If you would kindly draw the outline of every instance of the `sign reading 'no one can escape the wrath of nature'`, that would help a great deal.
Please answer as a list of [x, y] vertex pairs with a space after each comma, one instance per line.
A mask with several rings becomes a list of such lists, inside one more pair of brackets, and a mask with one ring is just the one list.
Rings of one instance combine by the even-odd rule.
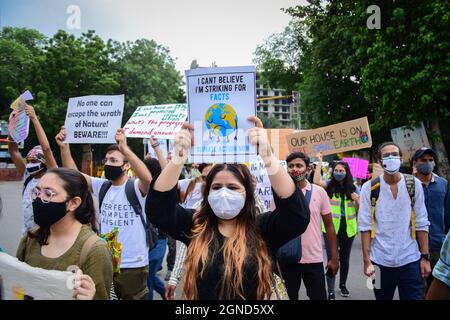
[[372, 147], [372, 141], [367, 117], [361, 118], [328, 126], [310, 130], [298, 132], [287, 136], [287, 140], [290, 152], [303, 152], [310, 156], [315, 156], [319, 151], [326, 155], [340, 153], [347, 151]]

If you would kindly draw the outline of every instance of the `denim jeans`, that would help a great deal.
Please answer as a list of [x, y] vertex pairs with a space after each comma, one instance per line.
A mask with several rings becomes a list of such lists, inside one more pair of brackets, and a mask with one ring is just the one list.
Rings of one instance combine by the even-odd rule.
[[[374, 291], [376, 300], [392, 300], [394, 295], [395, 290], [398, 286], [399, 296], [400, 300], [424, 300], [424, 288], [425, 290], [424, 282], [421, 276], [420, 265], [420, 260], [410, 263], [400, 267], [387, 267], [378, 265], [381, 273], [380, 278], [380, 289], [375, 288]], [[378, 264], [372, 262], [374, 266]]]
[[161, 281], [157, 275], [157, 273], [160, 268], [162, 264], [163, 258], [164, 258], [167, 245], [167, 239], [158, 239], [156, 246], [151, 250], [149, 252], [149, 270], [147, 282], [148, 288], [148, 299], [153, 301], [153, 289], [164, 299], [165, 291], [165, 287], [164, 282]]

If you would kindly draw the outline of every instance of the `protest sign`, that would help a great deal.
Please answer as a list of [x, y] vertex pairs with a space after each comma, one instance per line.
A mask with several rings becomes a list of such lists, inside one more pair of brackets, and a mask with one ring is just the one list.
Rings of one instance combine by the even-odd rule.
[[424, 126], [422, 121], [419, 126], [414, 128], [402, 127], [391, 129], [391, 135], [394, 143], [398, 145], [402, 151], [402, 156], [403, 162], [409, 162], [414, 155], [415, 151], [423, 147], [430, 147], [430, 146]]
[[9, 118], [8, 130], [9, 134], [13, 140], [17, 143], [23, 142], [28, 137], [30, 120], [25, 111], [25, 105], [27, 100], [32, 100], [33, 98], [32, 94], [28, 91], [26, 91], [12, 103], [10, 107], [14, 110], [10, 119]]
[[[266, 211], [272, 211], [275, 209], [275, 205], [273, 197], [272, 189], [269, 177], [265, 168], [265, 164], [259, 156], [252, 157], [253, 161], [249, 164], [249, 168], [252, 175], [256, 177], [256, 185], [255, 190], [257, 194], [260, 198], [264, 204]], [[281, 165], [286, 169], [287, 167], [285, 161], [280, 161]]]
[[158, 139], [174, 139], [175, 135], [181, 128], [187, 117], [187, 104], [167, 104], [161, 105], [142, 106], [137, 108], [131, 117], [127, 122], [124, 127], [125, 132], [127, 137], [142, 138], [149, 138], [152, 136]]
[[315, 156], [317, 152], [321, 152], [325, 155], [333, 154], [353, 150], [357, 150], [371, 147], [372, 145], [370, 130], [367, 117], [364, 117], [350, 121], [310, 130], [298, 132], [287, 136], [287, 141], [290, 152], [303, 152], [310, 156]]
[[92, 95], [90, 96], [77, 97], [69, 99], [65, 123], [66, 137], [66, 143], [106, 144], [115, 143], [115, 136], [116, 132], [121, 126], [124, 104], [124, 95], [100, 96], [102, 95]]
[[[163, 156], [166, 160], [169, 152], [173, 155], [174, 145], [174, 140], [165, 140], [162, 139], [158, 140], [160, 144], [159, 147], [161, 150]], [[145, 139], [145, 143], [147, 144], [147, 148], [148, 152], [154, 158], [158, 158], [154, 149], [151, 145], [151, 140], [149, 139]]]
[[352, 158], [344, 157], [341, 161], [348, 163], [351, 173], [354, 179], [355, 178], [366, 179], [368, 169], [369, 161], [370, 160], [356, 158]]
[[202, 68], [186, 71], [188, 102], [188, 110], [189, 122], [194, 125], [194, 139], [195, 145], [191, 148], [190, 161], [199, 163], [204, 162], [208, 163], [243, 162], [249, 161], [250, 157], [256, 155], [255, 147], [251, 146], [248, 139], [247, 130], [255, 125], [248, 121], [248, 117], [256, 114], [255, 80], [255, 67], [226, 67], [224, 68]]
[[33, 267], [5, 253], [0, 252], [0, 276], [2, 284], [2, 299], [7, 300], [73, 300], [73, 290], [70, 285], [74, 273], [67, 271], [47, 270]]
[[289, 154], [289, 150], [286, 137], [294, 132], [294, 129], [266, 129], [270, 143], [274, 151], [276, 157], [281, 160], [285, 160], [286, 158]]

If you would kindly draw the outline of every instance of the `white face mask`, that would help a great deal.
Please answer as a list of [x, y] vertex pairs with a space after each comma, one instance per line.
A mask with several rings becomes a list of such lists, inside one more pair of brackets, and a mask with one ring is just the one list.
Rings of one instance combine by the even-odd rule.
[[391, 175], [393, 175], [400, 171], [399, 170], [401, 165], [401, 158], [398, 156], [388, 156], [390, 157], [383, 158], [382, 161], [382, 166], [385, 172]]
[[230, 220], [236, 217], [240, 212], [244, 206], [245, 202], [245, 197], [240, 193], [236, 191], [231, 190], [225, 187], [221, 188], [221, 189], [210, 192], [208, 197], [208, 201], [214, 213], [218, 218], [226, 220]]

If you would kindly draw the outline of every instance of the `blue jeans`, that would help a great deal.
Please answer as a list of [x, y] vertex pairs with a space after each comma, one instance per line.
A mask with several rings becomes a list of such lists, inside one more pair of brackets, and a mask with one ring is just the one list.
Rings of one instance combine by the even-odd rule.
[[156, 246], [151, 250], [149, 252], [149, 272], [147, 282], [149, 292], [148, 293], [148, 299], [153, 301], [153, 289], [164, 299], [165, 291], [165, 287], [164, 282], [162, 282], [156, 274], [162, 265], [163, 258], [164, 258], [167, 245], [167, 239], [158, 239]]
[[392, 300], [393, 298], [396, 287], [398, 287], [400, 300], [423, 300], [425, 291], [424, 282], [421, 275], [420, 266], [420, 260], [410, 263], [400, 267], [387, 267], [376, 264], [372, 262], [374, 266], [377, 265], [380, 269], [381, 274], [380, 277], [380, 289], [374, 289], [376, 300]]

